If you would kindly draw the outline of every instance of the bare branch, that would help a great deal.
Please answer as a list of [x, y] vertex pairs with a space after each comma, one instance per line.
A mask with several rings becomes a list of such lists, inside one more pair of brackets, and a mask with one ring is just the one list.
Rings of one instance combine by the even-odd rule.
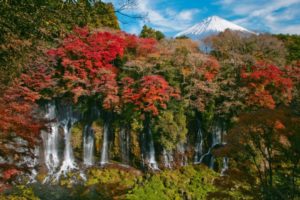
[[[129, 19], [141, 20], [145, 20], [147, 16], [147, 13], [143, 14], [144, 13], [137, 13], [136, 11], [138, 8], [138, 4], [137, 0], [118, 0], [116, 4], [115, 2], [115, 13], [117, 13], [122, 16]], [[127, 23], [125, 21], [119, 20], [123, 23]]]

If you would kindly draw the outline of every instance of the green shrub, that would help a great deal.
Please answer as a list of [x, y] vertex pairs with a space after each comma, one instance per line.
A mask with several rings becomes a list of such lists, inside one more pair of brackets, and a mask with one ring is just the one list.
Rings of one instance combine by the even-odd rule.
[[180, 169], [164, 171], [160, 173], [154, 175], [140, 184], [137, 184], [134, 189], [127, 194], [126, 198], [130, 200], [139, 200], [141, 199], [154, 200], [161, 199], [159, 200], [180, 199], [193, 199], [197, 200], [206, 199], [208, 193], [214, 191], [213, 180], [217, 177], [216, 173], [203, 166], [188, 166]]

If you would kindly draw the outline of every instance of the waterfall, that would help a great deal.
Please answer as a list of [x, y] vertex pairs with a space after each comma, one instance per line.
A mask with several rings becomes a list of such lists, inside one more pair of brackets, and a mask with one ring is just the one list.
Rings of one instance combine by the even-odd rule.
[[73, 154], [73, 149], [71, 143], [71, 130], [72, 126], [76, 123], [78, 119], [76, 117], [71, 106], [66, 105], [62, 105], [61, 108], [59, 115], [60, 120], [64, 135], [64, 142], [65, 146], [64, 151], [64, 158], [62, 164], [59, 171], [56, 176], [57, 180], [59, 178], [62, 173], [66, 176], [67, 172], [78, 168], [76, 163], [75, 162]]
[[148, 154], [149, 158], [148, 157], [149, 166], [150, 168], [155, 170], [159, 168], [158, 167], [155, 157], [155, 151], [153, 139], [151, 129], [149, 129], [148, 132], [149, 146], [149, 150]]
[[94, 144], [95, 138], [94, 131], [92, 127], [93, 122], [100, 116], [100, 113], [95, 103], [91, 107], [85, 114], [84, 118], [85, 122], [85, 125], [83, 129], [83, 161], [84, 165], [89, 166], [93, 165], [94, 163], [94, 150], [95, 142]]
[[90, 166], [93, 165], [94, 161], [93, 159], [94, 147], [94, 130], [92, 128], [91, 124], [87, 124], [84, 126], [83, 135], [83, 161], [86, 166]]
[[226, 171], [229, 169], [229, 158], [225, 157], [223, 157], [223, 166], [221, 171], [221, 175], [224, 176]]
[[214, 169], [215, 157], [212, 155], [211, 155], [209, 167], [210, 169]]
[[[224, 176], [226, 171], [229, 169], [229, 158], [227, 157], [223, 157], [223, 166], [221, 170], [221, 175]], [[227, 132], [225, 131], [223, 131], [223, 135], [222, 144], [225, 145], [226, 145], [226, 140], [225, 142], [224, 136], [226, 136]]]
[[[82, 120], [84, 124], [82, 132], [83, 136], [83, 163], [86, 167], [94, 165], [95, 136], [93, 128], [93, 122], [100, 117], [99, 110], [95, 107], [90, 106], [84, 117], [79, 117], [77, 113], [73, 111], [73, 106], [66, 104], [57, 104], [51, 102], [45, 105], [45, 114], [44, 119], [47, 120], [47, 129], [41, 132], [44, 148], [44, 159], [50, 178], [53, 174], [57, 179], [62, 175], [66, 175], [70, 171], [78, 168], [77, 164], [74, 157], [71, 141], [71, 131], [72, 127], [77, 121]], [[223, 130], [223, 124], [216, 120], [211, 130], [210, 138], [211, 144], [208, 149], [204, 149], [204, 144], [206, 136], [200, 124], [196, 135], [194, 163], [206, 163], [210, 168], [214, 168], [215, 159], [212, 153], [213, 149], [225, 144], [223, 136], [226, 134]], [[153, 134], [151, 131], [151, 117], [146, 115], [144, 123], [144, 130], [140, 136], [142, 160], [148, 168], [158, 170], [158, 164], [156, 160], [156, 155]], [[175, 159], [182, 166], [188, 165], [188, 158], [186, 154], [188, 149], [186, 141], [177, 144], [176, 150], [172, 151], [166, 149], [162, 149], [162, 154], [163, 164], [165, 168], [170, 168], [174, 167]], [[104, 113], [103, 135], [100, 162], [102, 166], [109, 163], [111, 136], [112, 113]], [[130, 126], [123, 124], [120, 128], [119, 136], [120, 152], [120, 156], [123, 164], [130, 164]], [[228, 168], [228, 157], [223, 157], [223, 166], [221, 170], [222, 176]], [[59, 152], [60, 140], [63, 134], [64, 143], [64, 152]], [[32, 175], [35, 175], [35, 170]], [[116, 139], [114, 142], [118, 142]]]
[[212, 147], [213, 147], [219, 144], [222, 144], [222, 127], [218, 124], [215, 126], [214, 127], [212, 133]]
[[120, 141], [121, 157], [122, 163], [125, 164], [129, 164], [130, 145], [130, 133], [127, 127], [125, 126], [121, 126], [120, 131], [119, 139]]
[[155, 149], [153, 140], [152, 133], [150, 129], [146, 129], [145, 131], [146, 131], [145, 133], [141, 134], [141, 140], [142, 148], [141, 146], [142, 152], [142, 157], [143, 165], [145, 165], [146, 164], [150, 169], [157, 170], [159, 169], [155, 158]]
[[[207, 152], [204, 155], [203, 152], [203, 135], [200, 127], [197, 134], [197, 139], [195, 150], [196, 151], [195, 163], [201, 163], [205, 162], [212, 170], [214, 168], [214, 164], [215, 160], [214, 156], [212, 155], [212, 151], [217, 145], [221, 145], [223, 144], [222, 139], [223, 132], [222, 127], [220, 124], [221, 123], [215, 123], [214, 127], [212, 128], [211, 137], [211, 145]], [[201, 149], [201, 154], [199, 154], [199, 152]], [[199, 138], [201, 139], [198, 140], [198, 137]], [[199, 143], [200, 147], [198, 145]], [[196, 160], [197, 157], [198, 160]], [[197, 154], [198, 152], [198, 156]]]
[[185, 144], [183, 143], [179, 143], [177, 146], [177, 150], [179, 153], [181, 157], [180, 162], [180, 166], [186, 166], [188, 163], [188, 159], [185, 153], [186, 147], [185, 149]]
[[203, 142], [204, 144], [202, 129], [201, 131], [201, 127], [199, 127], [199, 129], [197, 133], [196, 139], [195, 154], [194, 163], [196, 164], [200, 162], [201, 157], [203, 154]]
[[[210, 147], [207, 153], [203, 154], [200, 158], [199, 163], [203, 163], [204, 159], [208, 156], [211, 156], [212, 157], [211, 153], [212, 147]], [[211, 163], [210, 164], [211, 166]]]
[[45, 119], [50, 122], [47, 124], [48, 130], [48, 132], [43, 130], [41, 134], [44, 146], [44, 156], [45, 164], [48, 170], [48, 174], [53, 174], [56, 170], [58, 167], [60, 163], [58, 152], [58, 137], [59, 123], [55, 122], [56, 116], [56, 107], [54, 103], [48, 103], [46, 106], [46, 112]]
[[[222, 128], [218, 122], [214, 127], [212, 133], [212, 144], [210, 148], [210, 152], [211, 152], [212, 149], [217, 145], [223, 144], [222, 143]], [[210, 153], [210, 156], [211, 155], [209, 167], [212, 169], [214, 168], [214, 164], [215, 160], [214, 156]]]
[[65, 146], [64, 155], [64, 159], [62, 165], [58, 174], [64, 173], [62, 174], [66, 175], [66, 173], [74, 169], [77, 169], [77, 166], [74, 160], [73, 151], [71, 143], [71, 123], [66, 122], [63, 124], [64, 138]]
[[142, 154], [141, 156], [144, 167], [146, 163], [147, 167], [153, 170], [157, 170], [159, 169], [155, 158], [155, 150], [153, 138], [151, 129], [150, 125], [151, 119], [149, 115], [149, 114], [146, 113], [145, 116], [144, 125], [144, 129], [142, 133], [141, 135], [140, 133], [140, 142]]
[[164, 163], [165, 168], [167, 168], [171, 169], [172, 167], [172, 162], [174, 161], [173, 156], [171, 151], [168, 151], [164, 149], [163, 151]]
[[100, 164], [103, 165], [107, 164], [108, 163], [109, 155], [109, 133], [110, 129], [109, 131], [110, 125], [109, 127], [110, 123], [109, 120], [105, 120], [104, 124], [103, 133], [103, 140], [102, 144], [101, 159]]

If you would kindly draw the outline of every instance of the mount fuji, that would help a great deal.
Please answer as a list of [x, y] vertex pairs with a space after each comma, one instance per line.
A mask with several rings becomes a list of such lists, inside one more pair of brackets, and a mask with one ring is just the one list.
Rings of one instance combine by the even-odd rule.
[[201, 22], [175, 35], [175, 39], [176, 37], [185, 36], [191, 38], [189, 39], [198, 40], [202, 40], [209, 36], [213, 35], [217, 35], [217, 34], [226, 30], [227, 29], [229, 29], [233, 31], [238, 31], [242, 33], [249, 34], [255, 34], [255, 33], [247, 29], [237, 25], [229, 21], [224, 19], [217, 16], [212, 16], [205, 19]]

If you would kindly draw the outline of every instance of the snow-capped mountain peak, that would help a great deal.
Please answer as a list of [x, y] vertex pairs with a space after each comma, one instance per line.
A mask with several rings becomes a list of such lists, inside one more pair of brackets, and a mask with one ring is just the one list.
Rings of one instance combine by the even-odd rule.
[[244, 33], [254, 34], [254, 32], [252, 32], [244, 28], [229, 21], [224, 19], [217, 16], [212, 16], [205, 19], [201, 22], [191, 27], [186, 30], [179, 33], [175, 35], [175, 37], [186, 36], [192, 39], [203, 39], [208, 36], [217, 34], [224, 31], [228, 29], [235, 31], [246, 32]]

